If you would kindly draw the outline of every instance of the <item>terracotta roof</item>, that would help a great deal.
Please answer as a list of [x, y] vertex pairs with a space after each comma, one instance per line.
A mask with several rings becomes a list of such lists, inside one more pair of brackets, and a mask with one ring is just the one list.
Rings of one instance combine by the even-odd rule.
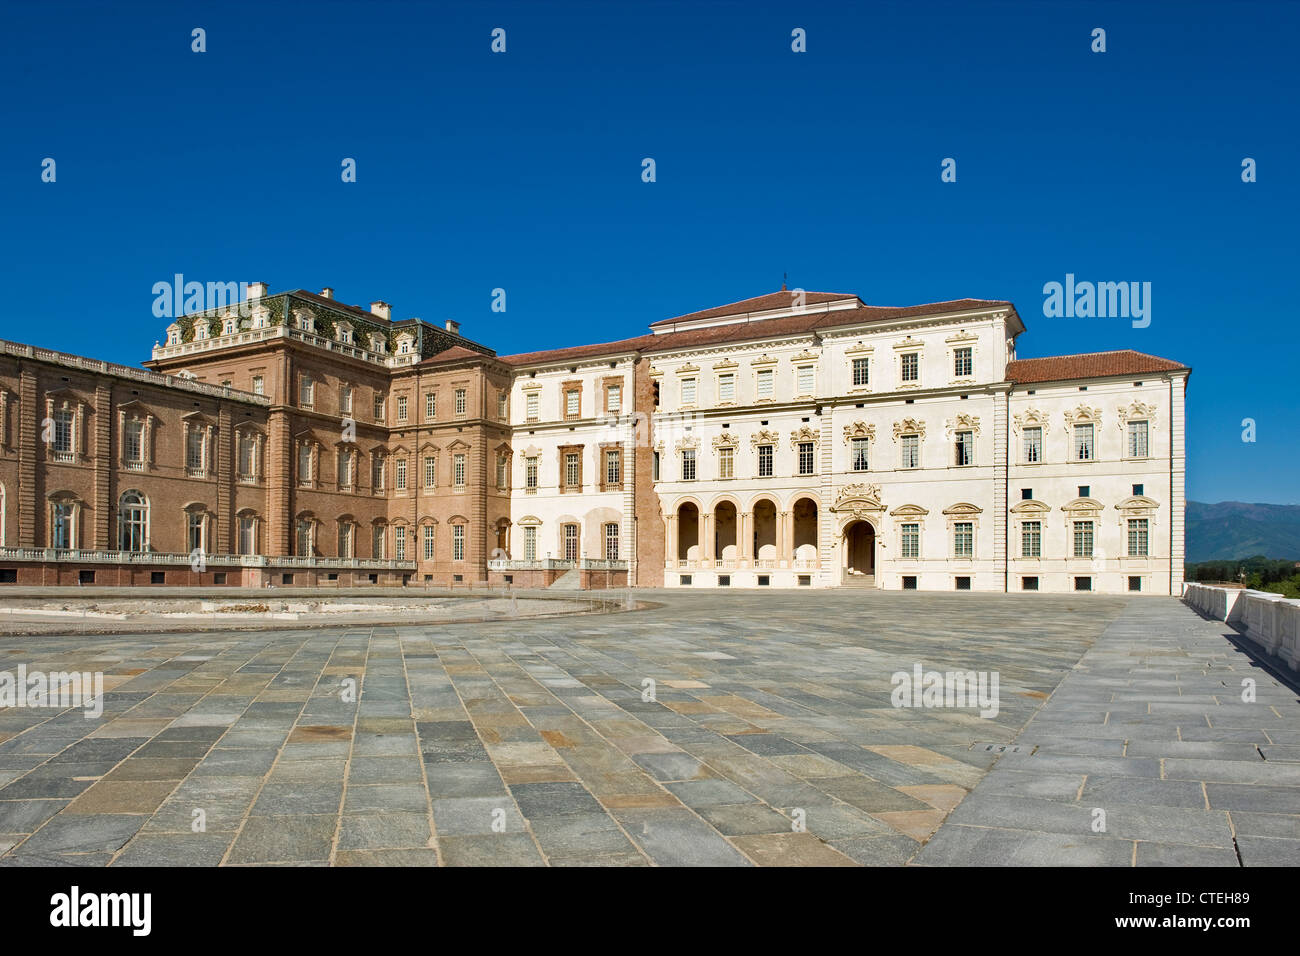
[[501, 361], [516, 366], [546, 363], [638, 350], [653, 351], [745, 341], [773, 336], [794, 335], [825, 329], [912, 316], [933, 315], [1001, 306], [1014, 312], [1012, 303], [999, 300], [964, 299], [906, 307], [861, 306], [853, 309], [825, 311], [649, 335], [608, 343], [520, 354], [500, 357]]
[[[673, 318], [661, 320], [651, 323], [650, 327], [654, 328], [678, 322], [766, 311], [792, 307], [795, 293], [789, 289], [746, 299], [726, 305], [690, 313]], [[804, 291], [803, 296], [804, 304], [817, 304], [848, 299], [858, 299], [856, 295], [849, 293], [840, 294]]]
[[468, 359], [488, 359], [494, 356], [472, 350], [462, 346], [456, 345], [423, 360], [417, 364], [424, 365], [432, 363], [447, 362]]
[[1008, 381], [1020, 384], [1153, 373], [1189, 369], [1181, 363], [1131, 350], [1113, 351], [1015, 360], [1007, 364], [1005, 374]]

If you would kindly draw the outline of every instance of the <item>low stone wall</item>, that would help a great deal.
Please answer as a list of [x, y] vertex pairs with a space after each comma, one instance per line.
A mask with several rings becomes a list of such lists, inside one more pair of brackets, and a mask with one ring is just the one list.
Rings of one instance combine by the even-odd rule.
[[1191, 606], [1213, 618], [1230, 624], [1269, 653], [1287, 663], [1292, 670], [1300, 670], [1300, 601], [1287, 599], [1277, 594], [1250, 590], [1225, 588], [1189, 583], [1182, 599]]

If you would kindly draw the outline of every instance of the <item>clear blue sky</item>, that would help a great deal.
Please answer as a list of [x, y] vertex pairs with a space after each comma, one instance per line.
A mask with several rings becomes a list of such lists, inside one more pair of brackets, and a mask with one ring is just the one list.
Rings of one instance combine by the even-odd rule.
[[[1300, 503], [1295, 415], [1297, 367], [1297, 5], [1293, 3], [643, 3], [602, 3], [6, 4], [0, 14], [0, 271], [6, 294], [0, 336], [133, 364], [143, 360], [167, 323], [152, 316], [153, 284], [179, 273], [200, 281], [266, 280], [273, 289], [334, 287], [346, 303], [393, 302], [396, 316], [462, 320], [463, 332], [505, 353], [640, 335], [650, 321], [778, 289], [786, 271], [793, 287], [859, 293], [868, 304], [897, 305], [965, 297], [1012, 299], [1027, 323], [1021, 356], [1132, 348], [1189, 363], [1189, 497]], [[1069, 273], [1093, 281], [1151, 281], [1152, 325], [1142, 330], [1123, 319], [1044, 318], [1042, 286]], [[507, 53], [489, 52], [492, 28], [507, 30]], [[1242, 158], [1258, 161], [1258, 183], [1241, 182]], [[957, 159], [957, 183], [939, 181], [943, 158]], [[1092, 28], [1107, 30], [1107, 53], [1090, 52]], [[57, 160], [57, 183], [39, 181], [44, 157]], [[206, 29], [207, 53], [191, 53], [192, 28]], [[357, 159], [357, 183], [340, 181], [343, 158]], [[507, 313], [490, 311], [493, 288], [507, 289]], [[642, 158], [657, 160], [657, 183], [641, 182]], [[808, 53], [791, 52], [793, 28], [806, 29]], [[1241, 420], [1256, 419], [1257, 443], [1241, 442]]]

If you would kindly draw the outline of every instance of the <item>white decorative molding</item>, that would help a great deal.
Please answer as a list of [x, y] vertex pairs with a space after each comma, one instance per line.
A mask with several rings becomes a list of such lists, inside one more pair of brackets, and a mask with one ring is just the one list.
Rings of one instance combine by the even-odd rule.
[[775, 431], [765, 429], [761, 429], [750, 437], [751, 445], [756, 446], [762, 444], [775, 444], [779, 443], [779, 434]]
[[724, 432], [713, 438], [712, 444], [715, 449], [725, 447], [735, 448], [739, 446], [739, 441], [735, 435], [729, 432]]
[[945, 423], [946, 434], [951, 437], [955, 432], [969, 430], [978, 435], [980, 428], [979, 420], [978, 416], [963, 413], [959, 413], [952, 419]]
[[901, 421], [893, 423], [893, 438], [896, 443], [903, 434], [916, 434], [923, 438], [925, 434], [926, 427], [924, 421], [919, 421], [913, 418], [906, 418]]
[[791, 432], [791, 447], [796, 448], [802, 442], [810, 442], [817, 443], [820, 439], [820, 433], [805, 424], [798, 429]]
[[1101, 409], [1087, 406], [1081, 405], [1074, 409], [1067, 410], [1064, 415], [1067, 424], [1096, 424], [1101, 422]]
[[1040, 428], [1045, 436], [1049, 428], [1049, 415], [1041, 410], [1030, 408], [1013, 416], [1013, 421], [1016, 432], [1020, 432], [1027, 427], [1035, 427]]
[[865, 438], [874, 442], [875, 436], [875, 430], [874, 425], [869, 425], [861, 421], [857, 421], [851, 425], [844, 426], [844, 439], [846, 443], [851, 443], [853, 439], [858, 439]]

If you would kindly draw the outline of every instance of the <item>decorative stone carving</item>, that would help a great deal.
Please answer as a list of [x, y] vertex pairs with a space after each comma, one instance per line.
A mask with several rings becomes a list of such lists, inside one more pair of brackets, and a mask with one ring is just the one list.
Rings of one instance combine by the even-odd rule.
[[765, 429], [761, 429], [751, 436], [751, 445], [756, 446], [762, 444], [775, 444], [779, 442], [779, 434], [774, 431]]
[[1048, 432], [1049, 424], [1049, 415], [1039, 409], [1030, 408], [1013, 416], [1013, 421], [1017, 432], [1021, 432], [1025, 427], [1036, 427], [1041, 429], [1044, 435]]
[[1065, 419], [1068, 425], [1078, 424], [1099, 423], [1101, 419], [1101, 409], [1095, 408], [1080, 404], [1077, 408], [1065, 411]]
[[855, 439], [860, 439], [864, 438], [874, 441], [875, 437], [875, 426], [859, 421], [844, 427], [844, 438], [846, 443], [850, 443]]
[[899, 422], [895, 422], [893, 426], [893, 439], [897, 442], [900, 436], [904, 434], [916, 434], [922, 437], [925, 435], [925, 423], [912, 418], [906, 418]]
[[946, 422], [946, 433], [950, 436], [959, 431], [966, 430], [970, 430], [978, 434], [980, 428], [978, 416], [963, 413], [959, 413], [955, 418]]
[[791, 447], [796, 448], [800, 443], [807, 442], [813, 442], [815, 443], [819, 441], [819, 433], [805, 424], [798, 429], [791, 432]]
[[724, 432], [713, 438], [712, 444], [715, 449], [725, 447], [735, 448], [740, 444], [735, 435], [729, 432]]

